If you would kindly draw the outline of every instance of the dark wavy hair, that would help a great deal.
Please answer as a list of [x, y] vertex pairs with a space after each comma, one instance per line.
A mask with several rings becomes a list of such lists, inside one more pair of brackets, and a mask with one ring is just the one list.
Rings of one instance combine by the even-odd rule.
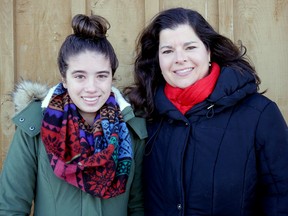
[[134, 80], [135, 84], [125, 88], [124, 92], [127, 96], [135, 110], [141, 110], [142, 116], [150, 118], [154, 110], [154, 96], [159, 85], [165, 82], [160, 69], [158, 56], [159, 42], [159, 34], [164, 29], [173, 29], [182, 24], [187, 24], [192, 27], [197, 35], [211, 53], [211, 61], [218, 63], [220, 67], [227, 66], [231, 66], [240, 72], [247, 71], [254, 75], [257, 88], [260, 84], [260, 80], [254, 68], [245, 56], [246, 52], [246, 48], [243, 46], [238, 47], [229, 39], [217, 33], [207, 21], [196, 11], [190, 9], [180, 8], [170, 8], [172, 9], [164, 10], [155, 16], [147, 27], [139, 34], [136, 49], [136, 57], [134, 65]]
[[78, 54], [82, 52], [89, 51], [97, 52], [103, 54], [109, 58], [112, 70], [112, 75], [113, 77], [118, 65], [118, 60], [114, 50], [111, 44], [107, 39], [106, 35], [107, 31], [110, 27], [109, 22], [103, 17], [96, 15], [86, 16], [88, 15], [79, 14], [74, 16], [71, 23], [74, 33], [68, 36], [67, 36], [60, 49], [58, 55], [57, 64], [62, 77], [66, 79], [66, 73], [68, 66], [67, 62], [70, 57]]

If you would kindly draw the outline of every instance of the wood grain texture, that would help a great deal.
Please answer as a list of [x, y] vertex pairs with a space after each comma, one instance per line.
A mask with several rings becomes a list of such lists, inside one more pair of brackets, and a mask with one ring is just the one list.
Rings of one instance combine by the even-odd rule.
[[0, 9], [0, 93], [1, 100], [0, 113], [1, 120], [0, 127], [0, 170], [14, 131], [14, 125], [10, 122], [13, 114], [13, 106], [8, 95], [13, 90], [14, 84], [22, 78], [47, 83], [51, 85], [59, 82], [60, 78], [56, 61], [59, 49], [66, 36], [72, 32], [71, 25], [71, 18], [78, 13], [85, 13], [89, 15], [93, 13], [105, 16], [112, 26], [108, 31], [108, 38], [114, 47], [119, 59], [120, 64], [115, 76], [116, 80], [115, 85], [121, 88], [133, 82], [133, 62], [135, 55], [135, 41], [140, 31], [156, 13], [164, 9], [175, 7], [187, 7], [199, 11], [217, 31], [231, 39], [236, 43], [240, 42], [247, 47], [248, 54], [255, 66], [262, 81], [261, 90], [268, 89], [267, 96], [277, 103], [285, 118], [288, 122], [288, 75], [286, 67], [288, 56], [288, 0], [243, 0], [239, 1], [233, 0], [144, 0], [51, 0], [1, 0]]
[[146, 25], [158, 12], [159, 14], [160, 8], [160, 4], [161, 6], [163, 1], [147, 0], [145, 0], [145, 14], [144, 12], [145, 17], [145, 21]]
[[85, 14], [87, 13], [86, 8], [87, 10], [86, 0], [71, 0], [71, 15], [72, 17], [77, 14]]
[[135, 42], [138, 35], [140, 31], [145, 25], [145, 1], [134, 1], [133, 3], [129, 0], [123, 0], [119, 1], [111, 0], [91, 0], [89, 4], [93, 12], [106, 18], [110, 23], [111, 27], [108, 31], [108, 39], [112, 44], [119, 60], [119, 66], [114, 76], [116, 80], [114, 84], [121, 89], [125, 86], [131, 84], [133, 81], [132, 70], [133, 72], [133, 61], [135, 54], [134, 52], [135, 48]]
[[240, 41], [247, 47], [247, 53], [254, 64], [259, 75], [262, 81], [260, 88], [262, 91], [267, 89], [268, 91], [265, 95], [276, 102], [288, 122], [288, 98], [287, 94], [288, 90], [288, 74], [287, 70], [288, 48], [288, 0], [256, 0], [252, 1], [246, 0], [241, 1], [235, 1], [234, 12], [234, 34], [235, 42]]
[[234, 7], [233, 0], [218, 0], [219, 16], [219, 33], [220, 33], [234, 41], [234, 14], [233, 16]]
[[13, 106], [9, 94], [13, 88], [14, 85], [15, 67], [14, 37], [15, 36], [14, 25], [14, 1], [8, 0], [2, 0], [0, 6], [0, 63], [0, 120], [1, 118], [0, 125], [0, 171], [7, 152], [12, 136], [14, 132], [14, 126], [12, 123], [11, 119], [14, 113], [13, 110]]
[[16, 47], [16, 56], [17, 60], [16, 77], [17, 81], [21, 78], [34, 80], [51, 84], [59, 81], [59, 74], [56, 62], [59, 48], [66, 36], [71, 33], [71, 9], [70, 0], [65, 0], [61, 1], [55, 0], [17, 0], [16, 3], [15, 15], [16, 23], [16, 30], [17, 34], [15, 38]]

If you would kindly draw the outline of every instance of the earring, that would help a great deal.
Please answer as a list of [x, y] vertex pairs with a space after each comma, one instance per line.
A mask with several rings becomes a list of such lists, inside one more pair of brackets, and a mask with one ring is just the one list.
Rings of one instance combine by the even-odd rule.
[[211, 61], [209, 61], [209, 67], [211, 67]]

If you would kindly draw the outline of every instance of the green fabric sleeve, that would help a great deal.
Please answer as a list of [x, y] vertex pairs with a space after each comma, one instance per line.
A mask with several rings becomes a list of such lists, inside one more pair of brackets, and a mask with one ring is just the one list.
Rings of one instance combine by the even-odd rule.
[[37, 137], [31, 137], [18, 128], [17, 128], [14, 136], [9, 148], [0, 178], [0, 215], [10, 216], [15, 215], [19, 216], [26, 215], [28, 216], [30, 213], [32, 202], [34, 198], [34, 193], [36, 185], [37, 159]]
[[135, 147], [134, 153], [135, 167], [135, 171], [133, 181], [131, 187], [128, 206], [128, 215], [131, 216], [143, 216], [144, 214], [144, 205], [143, 194], [142, 173], [142, 164], [144, 152], [145, 145], [144, 141], [146, 140], [137, 138], [134, 141], [134, 149]]

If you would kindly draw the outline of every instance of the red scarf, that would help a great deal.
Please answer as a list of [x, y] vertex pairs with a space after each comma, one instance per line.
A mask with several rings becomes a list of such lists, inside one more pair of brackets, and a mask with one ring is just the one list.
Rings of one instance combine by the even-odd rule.
[[201, 79], [192, 85], [184, 89], [178, 88], [179, 87], [174, 87], [166, 83], [164, 90], [164, 92], [167, 97], [176, 107], [183, 115], [195, 105], [205, 100], [212, 92], [213, 91], [220, 73], [220, 68], [218, 64], [214, 62], [213, 62], [211, 66], [211, 70], [209, 75]]

